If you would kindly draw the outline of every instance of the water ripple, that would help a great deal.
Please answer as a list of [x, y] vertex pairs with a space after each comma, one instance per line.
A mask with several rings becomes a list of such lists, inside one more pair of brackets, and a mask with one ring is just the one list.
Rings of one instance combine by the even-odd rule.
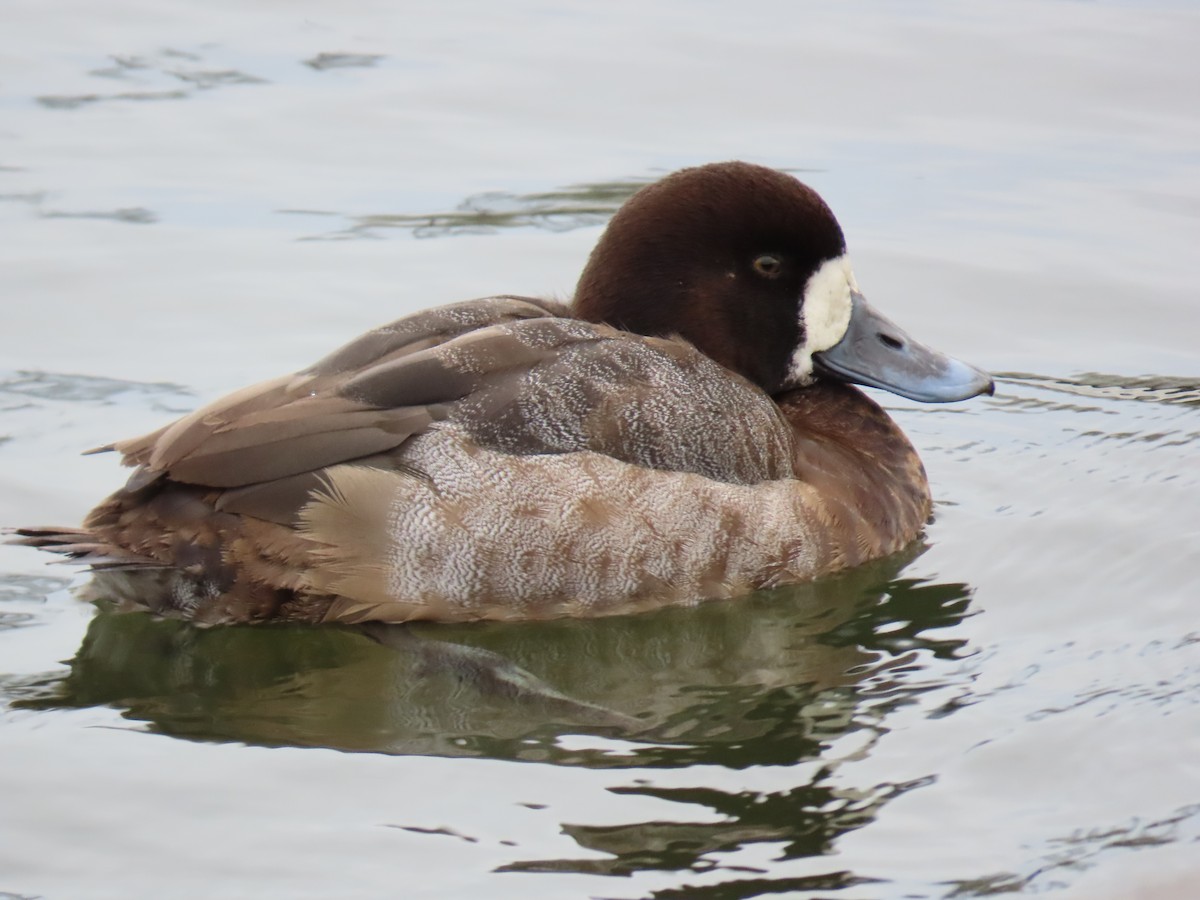
[[0, 396], [5, 394], [43, 400], [94, 403], [106, 403], [122, 395], [135, 394], [153, 398], [170, 397], [181, 398], [193, 396], [188, 389], [176, 384], [165, 382], [143, 383], [88, 375], [19, 370], [11, 373], [0, 372]]
[[1026, 384], [1047, 390], [1082, 397], [1169, 404], [1200, 408], [1200, 378], [1177, 378], [1153, 375], [1127, 376], [1096, 373], [1084, 373], [1072, 378], [1051, 377], [1025, 373], [1004, 373], [997, 376], [1003, 383]]
[[158, 221], [158, 216], [150, 210], [140, 207], [132, 207], [105, 211], [81, 211], [77, 212], [55, 211], [48, 211], [41, 214], [43, 218], [105, 220], [131, 224], [152, 224]]
[[954, 888], [948, 897], [955, 898], [990, 896], [1002, 893], [1036, 893], [1063, 886], [1061, 879], [1067, 872], [1076, 873], [1095, 865], [1098, 857], [1115, 850], [1144, 848], [1178, 843], [1185, 844], [1200, 841], [1200, 804], [1189, 804], [1148, 821], [1138, 818], [1116, 825], [1081, 828], [1065, 836], [1047, 841], [1040, 858], [1024, 873], [998, 873], [970, 880], [953, 882]]
[[386, 58], [384, 55], [372, 54], [322, 52], [312, 59], [305, 60], [304, 64], [318, 71], [342, 68], [368, 68], [373, 67], [380, 61]]
[[[333, 231], [309, 236], [301, 240], [339, 240], [380, 238], [385, 231], [400, 230], [419, 238], [430, 238], [469, 234], [492, 234], [504, 229], [529, 227], [561, 232], [604, 224], [640, 188], [658, 179], [664, 173], [654, 172], [643, 176], [569, 185], [555, 190], [522, 194], [502, 191], [490, 191], [469, 196], [451, 210], [417, 213], [373, 213], [361, 215], [348, 215], [329, 210], [281, 209], [276, 212], [285, 215], [335, 217], [342, 219], [345, 226]], [[798, 175], [809, 170], [793, 167], [782, 170]]]
[[[496, 191], [473, 195], [465, 199], [452, 210], [429, 213], [380, 213], [344, 217], [348, 224], [339, 230], [306, 238], [310, 240], [341, 240], [379, 237], [380, 231], [397, 229], [407, 231], [418, 238], [441, 237], [463, 234], [489, 234], [508, 228], [533, 227], [558, 232], [602, 224], [610, 218], [627, 198], [652, 179], [635, 178], [631, 179], [572, 185], [555, 191], [520, 194]], [[303, 215], [341, 215], [336, 213], [283, 209], [280, 214]]]
[[[260, 85], [268, 83], [266, 79], [234, 68], [210, 68], [199, 65], [206, 60], [201, 54], [169, 48], [152, 55], [112, 55], [110, 65], [91, 69], [87, 74], [92, 77], [133, 85], [137, 88], [109, 92], [90, 91], [74, 94], [51, 94], [36, 96], [34, 101], [49, 110], [73, 110], [99, 103], [115, 101], [157, 101], [186, 99], [194, 93], [234, 85]], [[182, 81], [187, 87], [177, 87]]]
[[67, 587], [69, 579], [57, 577], [14, 574], [8, 574], [0, 577], [0, 631], [38, 623], [39, 609], [44, 606], [49, 595]]

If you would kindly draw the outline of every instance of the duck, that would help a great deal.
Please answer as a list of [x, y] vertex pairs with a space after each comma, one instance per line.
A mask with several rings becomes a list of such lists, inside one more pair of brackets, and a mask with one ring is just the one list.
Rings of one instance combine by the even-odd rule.
[[840, 224], [817, 192], [786, 172], [735, 160], [682, 169], [638, 190], [613, 216], [586, 263], [570, 303], [504, 294], [425, 310], [366, 332], [303, 370], [236, 391], [150, 433], [87, 452], [115, 451], [133, 471], [126, 484], [94, 508], [79, 527], [16, 528], [14, 542], [66, 555], [92, 569], [93, 592], [118, 604], [205, 625], [274, 622], [362, 624], [592, 617], [741, 597], [766, 588], [812, 580], [895, 553], [916, 540], [932, 514], [930, 488], [919, 455], [899, 427], [859, 385], [926, 402], [952, 402], [995, 391], [989, 374], [917, 342], [868, 303], [858, 287]]

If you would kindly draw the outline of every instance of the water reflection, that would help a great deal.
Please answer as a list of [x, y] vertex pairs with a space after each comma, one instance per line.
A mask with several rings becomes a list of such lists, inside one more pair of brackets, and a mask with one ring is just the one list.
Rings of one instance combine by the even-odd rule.
[[[584, 872], [617, 875], [650, 868], [699, 872], [725, 867], [738, 873], [736, 884], [688, 896], [747, 897], [746, 867], [723, 865], [722, 857], [750, 844], [779, 844], [784, 859], [828, 853], [839, 835], [869, 823], [886, 802], [925, 781], [851, 789], [834, 776], [840, 763], [869, 751], [892, 712], [945, 681], [966, 650], [961, 639], [940, 633], [967, 615], [970, 591], [967, 585], [899, 577], [923, 546], [821, 582], [761, 593], [741, 601], [601, 620], [421, 627], [395, 646], [383, 647], [351, 629], [289, 626], [196, 628], [185, 623], [100, 610], [65, 676], [37, 675], [4, 686], [18, 707], [44, 710], [111, 705], [157, 732], [186, 738], [408, 754], [475, 756], [612, 769], [779, 767], [779, 783], [770, 790], [723, 789], [702, 776], [694, 787], [663, 787], [641, 778], [611, 789], [617, 793], [651, 796], [683, 804], [680, 820], [606, 825], [564, 824], [581, 848], [606, 853], [608, 858], [525, 860], [508, 864], [508, 870]], [[800, 880], [818, 887], [844, 886], [860, 880], [847, 872]], [[496, 666], [463, 665], [463, 660], [501, 660]]]
[[85, 211], [79, 212], [49, 211], [42, 214], [44, 218], [79, 219], [85, 219], [104, 220], [129, 224], [155, 224], [158, 220], [158, 216], [153, 211], [140, 207], [131, 207], [105, 211]]
[[1052, 377], [1026, 373], [1009, 373], [997, 377], [1002, 381], [1017, 385], [1027, 385], [1049, 391], [1083, 397], [1200, 407], [1200, 379], [1192, 378], [1185, 379], [1154, 375], [1135, 376], [1098, 373], [1084, 373], [1072, 378]]
[[[970, 594], [966, 585], [897, 578], [908, 557], [898, 556], [820, 582], [761, 593], [742, 601], [600, 620], [413, 627], [417, 639], [382, 647], [352, 629], [291, 626], [198, 629], [185, 623], [102, 610], [96, 615], [66, 677], [24, 695], [22, 705], [45, 708], [114, 705], [161, 732], [187, 737], [401, 753], [484, 756], [605, 767], [717, 764], [730, 768], [789, 763], [819, 757], [825, 744], [858, 728], [877, 728], [887, 713], [924, 689], [920, 673], [933, 660], [961, 656], [962, 642], [936, 633], [962, 620]], [[576, 732], [637, 741], [629, 752], [573, 747], [558, 738]]]
[[[1102, 854], [1116, 850], [1128, 851], [1174, 844], [1195, 843], [1200, 837], [1200, 804], [1188, 804], [1175, 809], [1166, 815], [1147, 819], [1134, 819], [1116, 824], [1090, 826], [1049, 841], [1039, 849], [1040, 853], [1023, 872], [1005, 872], [954, 882], [948, 898], [989, 896], [1004, 893], [1037, 892], [1058, 886], [1062, 873], [1090, 869]], [[1148, 889], [1138, 897], [1194, 897], [1195, 880], [1189, 875], [1174, 883], [1168, 870], [1164, 883], [1138, 886]]]
[[[496, 191], [469, 196], [450, 211], [417, 214], [383, 213], [345, 217], [347, 224], [338, 230], [309, 238], [313, 240], [342, 240], [380, 237], [379, 231], [394, 229], [407, 230], [416, 238], [441, 237], [458, 234], [489, 234], [505, 228], [532, 227], [558, 232], [604, 224], [630, 196], [653, 179], [645, 178], [579, 184], [553, 191], [519, 194]], [[280, 210], [281, 214], [341, 216], [339, 214], [308, 210]]]
[[[136, 395], [155, 400], [163, 396], [179, 399], [191, 397], [190, 392], [184, 387], [166, 382], [137, 382], [96, 376], [40, 371], [17, 371], [8, 373], [0, 372], [0, 395], [15, 395], [22, 398], [103, 404], [123, 395]], [[149, 408], [157, 410], [164, 408], [151, 402]]]
[[68, 580], [56, 577], [12, 574], [0, 575], [0, 631], [38, 624], [38, 615], [45, 603], [47, 596], [66, 587]]
[[790, 889], [844, 887], [868, 880], [843, 871], [802, 879], [745, 880], [744, 873], [767, 874], [767, 870], [741, 865], [723, 865], [717, 860], [750, 844], [769, 843], [781, 848], [774, 858], [778, 861], [829, 854], [838, 836], [868, 824], [887, 801], [931, 781], [925, 778], [898, 785], [881, 785], [867, 791], [850, 791], [832, 786], [829, 770], [823, 770], [810, 782], [774, 792], [745, 791], [729, 792], [703, 787], [669, 789], [635, 786], [611, 789], [617, 794], [642, 795], [697, 806], [724, 816], [723, 821], [679, 822], [655, 821], [612, 826], [564, 825], [564, 830], [584, 849], [608, 854], [608, 858], [594, 858], [520, 861], [503, 867], [500, 871], [549, 872], [574, 872], [608, 875], [628, 875], [638, 871], [653, 870], [704, 872], [723, 869], [740, 874], [737, 880], [707, 887], [707, 893], [690, 886], [687, 897], [742, 897]]
[[304, 64], [317, 71], [344, 68], [372, 68], [386, 56], [378, 54], [327, 52], [323, 52], [310, 59], [304, 61]]
[[[383, 231], [399, 229], [419, 238], [443, 237], [466, 234], [491, 234], [503, 229], [532, 227], [554, 232], [561, 232], [605, 224], [636, 191], [665, 174], [661, 172], [655, 175], [572, 185], [556, 190], [521, 194], [499, 191], [492, 191], [469, 196], [451, 210], [428, 213], [377, 213], [353, 216], [330, 211], [299, 209], [278, 209], [279, 214], [301, 216], [334, 217], [345, 220], [343, 227], [330, 232], [311, 236], [305, 240], [336, 240], [378, 238]], [[785, 168], [781, 169], [801, 177], [809, 169]]]
[[40, 106], [54, 110], [73, 110], [99, 103], [114, 101], [154, 101], [187, 99], [194, 92], [235, 85], [262, 85], [268, 83], [265, 79], [233, 68], [208, 68], [204, 66], [205, 58], [202, 54], [173, 48], [166, 48], [154, 54], [142, 55], [112, 55], [109, 64], [89, 71], [90, 76], [133, 86], [134, 90], [123, 90], [111, 93], [97, 92], [40, 95], [34, 98]]

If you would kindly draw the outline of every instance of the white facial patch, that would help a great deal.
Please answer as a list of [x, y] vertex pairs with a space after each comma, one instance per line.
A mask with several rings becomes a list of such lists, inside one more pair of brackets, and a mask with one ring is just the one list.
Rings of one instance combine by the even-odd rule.
[[787, 386], [806, 385], [813, 380], [813, 354], [834, 347], [848, 330], [852, 309], [851, 291], [858, 292], [858, 287], [847, 255], [825, 261], [810, 277], [805, 286], [799, 317], [803, 341], [793, 353], [786, 381]]

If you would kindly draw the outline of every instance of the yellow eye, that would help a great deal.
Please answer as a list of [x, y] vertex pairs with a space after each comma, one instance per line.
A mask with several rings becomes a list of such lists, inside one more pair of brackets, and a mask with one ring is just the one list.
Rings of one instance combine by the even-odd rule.
[[778, 277], [782, 272], [782, 262], [780, 258], [773, 254], [762, 254], [755, 258], [753, 264], [756, 271], [763, 276], [770, 278]]

